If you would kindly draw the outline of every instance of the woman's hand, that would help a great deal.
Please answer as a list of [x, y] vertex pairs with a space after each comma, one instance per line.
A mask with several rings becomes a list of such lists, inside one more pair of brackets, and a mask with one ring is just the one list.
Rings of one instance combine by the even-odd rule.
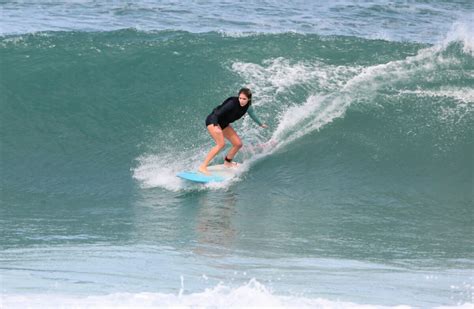
[[261, 127], [264, 128], [268, 128], [268, 125], [264, 124], [262, 124]]

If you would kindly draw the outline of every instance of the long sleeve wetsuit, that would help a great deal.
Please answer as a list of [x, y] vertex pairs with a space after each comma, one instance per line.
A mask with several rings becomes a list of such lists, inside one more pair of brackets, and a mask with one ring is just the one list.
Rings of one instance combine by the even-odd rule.
[[247, 113], [257, 124], [261, 126], [263, 124], [260, 120], [255, 114], [250, 102], [244, 106], [240, 105], [238, 97], [231, 97], [226, 99], [222, 104], [215, 108], [212, 112], [206, 119], [206, 126], [211, 124], [218, 125], [223, 129], [233, 122], [239, 119]]

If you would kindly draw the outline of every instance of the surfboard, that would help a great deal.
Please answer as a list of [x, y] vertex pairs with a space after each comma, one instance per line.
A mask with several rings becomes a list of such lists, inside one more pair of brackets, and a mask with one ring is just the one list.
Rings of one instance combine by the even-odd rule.
[[225, 164], [220, 164], [218, 165], [208, 166], [208, 170], [210, 171], [211, 175], [206, 175], [202, 173], [195, 171], [184, 171], [177, 174], [176, 176], [186, 180], [198, 183], [203, 183], [222, 182], [230, 179], [234, 177], [239, 167], [232, 167], [230, 168], [223, 165]]

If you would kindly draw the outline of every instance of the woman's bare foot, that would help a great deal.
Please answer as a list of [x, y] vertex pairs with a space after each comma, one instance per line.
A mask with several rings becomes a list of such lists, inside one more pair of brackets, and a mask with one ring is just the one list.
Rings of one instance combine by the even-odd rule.
[[199, 172], [205, 175], [209, 176], [210, 174], [210, 173], [207, 168], [206, 166], [200, 166], [198, 169]]
[[235, 168], [239, 166], [239, 163], [235, 162], [230, 162], [224, 161], [224, 166], [228, 168]]

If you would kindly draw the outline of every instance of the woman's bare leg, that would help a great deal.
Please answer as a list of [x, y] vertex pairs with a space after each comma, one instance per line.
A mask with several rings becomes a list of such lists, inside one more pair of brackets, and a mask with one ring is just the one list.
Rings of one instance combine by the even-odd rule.
[[207, 167], [214, 157], [223, 149], [225, 145], [225, 141], [223, 131], [220, 127], [221, 126], [215, 126], [211, 124], [207, 126], [209, 133], [214, 140], [216, 144], [209, 152], [206, 157], [203, 163], [199, 166], [198, 171], [207, 175], [209, 175], [210, 174], [207, 168]]
[[[231, 142], [232, 146], [232, 148], [231, 148], [226, 156], [229, 159], [233, 159], [237, 152], [241, 149], [242, 145], [242, 142], [240, 138], [233, 128], [229, 125], [224, 129], [222, 130], [223, 132], [224, 137]], [[229, 162], [225, 161], [224, 160], [224, 165], [230, 167], [234, 166], [235, 165]]]

